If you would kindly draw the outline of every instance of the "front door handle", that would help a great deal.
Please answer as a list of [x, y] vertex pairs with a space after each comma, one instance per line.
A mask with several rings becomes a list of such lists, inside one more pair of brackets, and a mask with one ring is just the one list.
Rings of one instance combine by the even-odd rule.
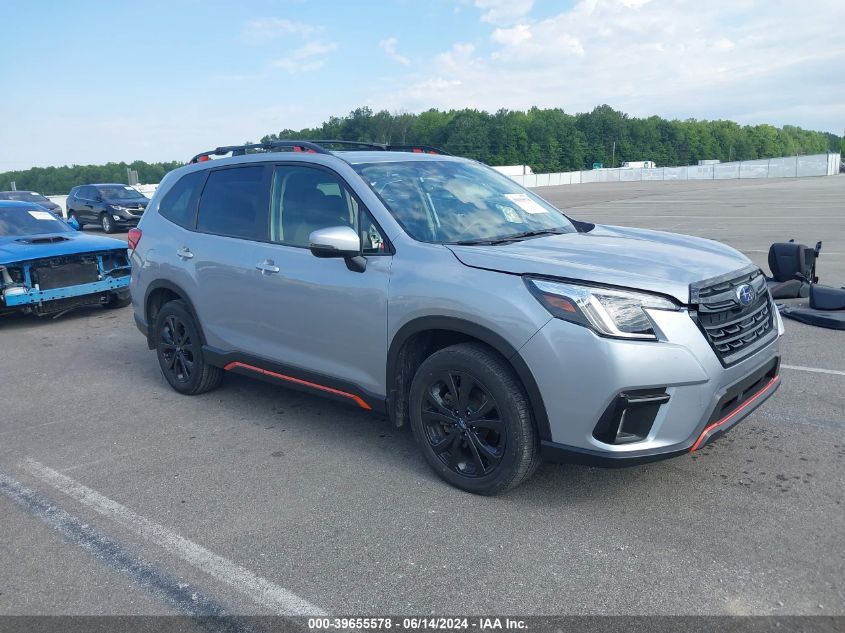
[[261, 263], [256, 264], [255, 268], [260, 271], [264, 275], [276, 274], [280, 272], [280, 268], [274, 264], [273, 260], [268, 259]]
[[177, 256], [184, 260], [192, 259], [194, 255], [188, 247], [183, 247], [176, 252]]

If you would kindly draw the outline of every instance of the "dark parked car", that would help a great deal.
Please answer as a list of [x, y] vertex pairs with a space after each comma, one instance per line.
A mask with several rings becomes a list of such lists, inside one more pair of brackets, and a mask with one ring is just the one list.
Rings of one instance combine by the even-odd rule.
[[43, 195], [33, 191], [25, 191], [17, 190], [15, 191], [6, 191], [0, 192], [0, 200], [6, 200], [26, 202], [32, 202], [60, 216], [64, 216], [61, 206], [51, 201]]
[[71, 189], [67, 199], [68, 218], [75, 218], [81, 228], [88, 224], [97, 224], [107, 233], [112, 233], [122, 227], [129, 228], [137, 225], [147, 206], [149, 199], [129, 185], [110, 183], [112, 184], [95, 184], [78, 186]]

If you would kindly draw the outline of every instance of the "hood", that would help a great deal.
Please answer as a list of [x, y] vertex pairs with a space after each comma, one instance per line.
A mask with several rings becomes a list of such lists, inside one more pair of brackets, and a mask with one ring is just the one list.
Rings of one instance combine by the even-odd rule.
[[[120, 240], [77, 232], [42, 234], [30, 236], [0, 236], [0, 265], [16, 263], [23, 261], [43, 258], [102, 251], [127, 249], [127, 244]], [[29, 241], [36, 240], [35, 244]], [[57, 241], [46, 241], [50, 239]]]
[[640, 289], [669, 295], [686, 304], [689, 300], [689, 284], [744, 268], [750, 263], [749, 259], [734, 249], [712, 240], [651, 230], [598, 225], [592, 231], [549, 236], [500, 245], [448, 246], [462, 263], [468, 266], [516, 274], [535, 274]]

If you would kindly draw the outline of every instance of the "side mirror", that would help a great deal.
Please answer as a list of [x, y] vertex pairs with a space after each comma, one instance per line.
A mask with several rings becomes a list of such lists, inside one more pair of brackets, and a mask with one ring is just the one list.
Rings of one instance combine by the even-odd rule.
[[71, 216], [70, 218], [66, 220], [66, 223], [72, 228], [77, 231], [81, 230], [80, 229], [80, 226], [76, 218], [77, 217]]
[[334, 226], [313, 231], [309, 237], [309, 248], [314, 256], [322, 258], [348, 258], [355, 257], [361, 254], [361, 241], [355, 230], [347, 226]]

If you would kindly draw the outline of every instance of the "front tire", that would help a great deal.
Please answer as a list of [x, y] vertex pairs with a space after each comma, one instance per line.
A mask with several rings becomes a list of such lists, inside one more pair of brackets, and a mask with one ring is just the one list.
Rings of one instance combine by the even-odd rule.
[[155, 347], [161, 370], [165, 378], [174, 390], [185, 395], [197, 395], [217, 388], [223, 380], [223, 369], [205, 363], [199, 329], [185, 303], [178, 299], [165, 304], [155, 318]]
[[76, 214], [75, 212], [69, 212], [68, 217], [68, 221], [72, 220], [70, 219], [75, 219], [79, 227], [79, 231], [83, 230], [84, 225], [83, 223]]
[[526, 394], [519, 380], [507, 362], [492, 349], [480, 343], [465, 343], [448, 347], [434, 353], [421, 364], [412, 382], [410, 393], [410, 419], [415, 438], [429, 464], [444, 480], [465, 491], [485, 495], [495, 495], [518, 485], [531, 476], [539, 463], [539, 441]]
[[100, 217], [101, 226], [104, 232], [109, 234], [114, 233], [116, 229], [115, 224], [113, 220], [110, 215], [106, 213], [102, 213]]

